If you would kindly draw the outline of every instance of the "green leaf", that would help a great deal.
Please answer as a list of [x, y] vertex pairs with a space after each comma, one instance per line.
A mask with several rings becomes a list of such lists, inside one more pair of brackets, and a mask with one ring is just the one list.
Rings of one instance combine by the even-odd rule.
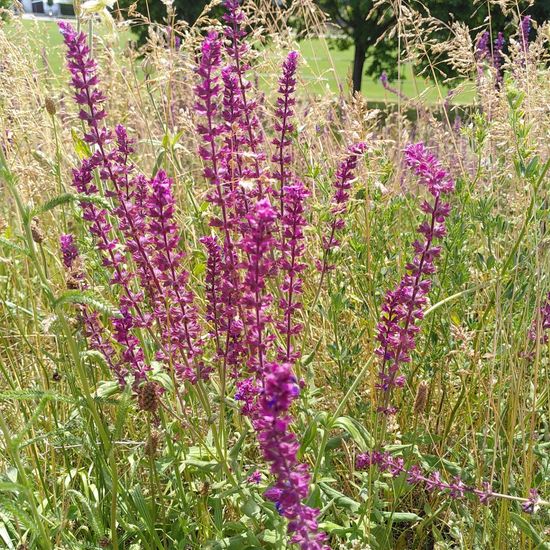
[[310, 445], [315, 439], [318, 429], [319, 414], [317, 414], [312, 420], [306, 429], [304, 434], [301, 439], [301, 443], [298, 452], [298, 457], [301, 459], [307, 449]]
[[542, 544], [543, 540], [539, 533], [537, 532], [527, 519], [517, 513], [511, 512], [510, 515], [511, 519], [518, 529], [530, 539], [537, 544]]
[[320, 489], [330, 498], [333, 499], [335, 504], [354, 513], [358, 511], [360, 507], [360, 504], [342, 493], [334, 489], [324, 482], [320, 482], [319, 485]]
[[402, 512], [398, 512], [380, 511], [383, 517], [394, 522], [415, 522], [423, 520], [421, 517], [414, 513]]
[[104, 398], [108, 398], [120, 393], [120, 387], [117, 381], [100, 381], [96, 390], [94, 394], [95, 397]]
[[237, 460], [245, 440], [248, 433], [248, 431], [246, 427], [244, 427], [243, 432], [239, 437], [239, 438], [235, 444], [231, 449], [229, 452], [229, 456], [232, 461], [236, 461]]
[[30, 256], [30, 252], [26, 249], [1, 236], [0, 237], [0, 243], [7, 247], [13, 251], [15, 251], [27, 256]]
[[213, 461], [207, 461], [191, 458], [189, 458], [183, 461], [183, 465], [189, 466], [195, 468], [200, 471], [208, 473], [213, 473], [220, 470], [220, 466], [217, 462]]
[[90, 292], [85, 292], [77, 290], [68, 290], [55, 301], [55, 308], [68, 303], [88, 305], [101, 313], [116, 317], [120, 317], [120, 313], [111, 305], [101, 300], [101, 299]]
[[206, 544], [206, 550], [250, 550], [253, 548], [248, 543], [248, 537], [245, 535], [235, 535], [237, 536], [227, 537], [222, 539], [214, 542], [210, 542]]
[[75, 128], [71, 128], [71, 132], [74, 148], [77, 155], [80, 159], [89, 158], [92, 154], [90, 148], [86, 142], [82, 139], [80, 137], [77, 132]]
[[375, 443], [373, 438], [363, 425], [355, 419], [348, 416], [341, 416], [334, 421], [333, 426], [336, 428], [340, 428], [346, 431], [357, 444], [361, 451], [365, 451], [373, 448]]
[[71, 203], [80, 202], [86, 202], [91, 203], [111, 211], [111, 204], [103, 197], [96, 195], [92, 196], [84, 194], [65, 193], [55, 197], [32, 210], [31, 217], [47, 212], [58, 206]]
[[246, 501], [241, 508], [242, 512], [247, 516], [251, 518], [254, 518], [260, 514], [261, 508], [255, 501], [251, 496]]

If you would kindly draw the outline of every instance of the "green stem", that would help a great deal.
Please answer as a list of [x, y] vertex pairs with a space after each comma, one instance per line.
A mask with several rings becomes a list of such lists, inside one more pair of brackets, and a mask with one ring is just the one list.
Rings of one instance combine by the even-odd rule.
[[16, 443], [11, 437], [9, 429], [4, 418], [0, 413], [0, 425], [4, 438], [6, 449], [17, 469], [21, 484], [24, 488], [34, 519], [40, 538], [40, 546], [49, 550], [52, 546], [50, 540], [45, 530], [44, 521], [40, 514], [36, 505], [32, 488], [20, 458]]
[[316, 459], [312, 479], [313, 484], [317, 481], [322, 461], [325, 451], [326, 445], [328, 441], [329, 433], [334, 421], [337, 420], [343, 411], [352, 394], [353, 394], [368, 371], [375, 356], [371, 356], [365, 364], [354, 380], [352, 384], [339, 404], [334, 413], [327, 421], [327, 425], [324, 431], [322, 439]]
[[111, 525], [111, 537], [113, 550], [118, 550], [118, 545], [116, 529], [116, 502], [118, 481], [114, 447], [111, 443], [107, 430], [102, 420], [93, 397], [86, 373], [82, 363], [78, 348], [62, 308], [58, 305], [53, 291], [38, 259], [34, 241], [32, 235], [28, 210], [24, 205], [15, 185], [15, 178], [8, 166], [2, 151], [0, 149], [0, 174], [6, 183], [9, 190], [15, 201], [24, 231], [30, 259], [40, 280], [43, 292], [57, 316], [78, 373], [83, 394], [87, 405], [99, 434], [105, 452], [109, 457], [109, 463], [111, 468], [112, 484]]

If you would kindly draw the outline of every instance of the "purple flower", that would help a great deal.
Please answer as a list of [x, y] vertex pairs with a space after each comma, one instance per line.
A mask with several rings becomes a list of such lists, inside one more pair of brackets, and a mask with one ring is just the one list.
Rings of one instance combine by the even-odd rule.
[[529, 36], [531, 29], [531, 17], [532, 16], [528, 15], [521, 18], [520, 27], [519, 29], [520, 33], [520, 39], [523, 51], [527, 54], [529, 47]]
[[272, 275], [275, 267], [275, 261], [270, 253], [276, 247], [276, 240], [274, 236], [275, 222], [277, 218], [277, 213], [271, 205], [268, 199], [262, 199], [255, 204], [243, 223], [243, 237], [238, 245], [247, 259], [243, 266], [245, 273], [242, 285], [243, 290], [242, 304], [245, 309], [245, 323], [247, 327], [247, 343], [249, 351], [248, 366], [251, 372], [263, 372], [267, 348], [275, 336], [266, 333], [267, 325], [272, 321], [269, 309], [274, 297], [265, 291], [267, 278]]
[[216, 139], [223, 133], [223, 126], [216, 123], [215, 119], [218, 112], [219, 94], [221, 90], [218, 73], [221, 63], [221, 42], [217, 33], [210, 31], [201, 45], [201, 60], [196, 72], [201, 80], [195, 88], [197, 99], [195, 106], [196, 112], [203, 117], [206, 123], [197, 125], [197, 131], [201, 136], [204, 143], [199, 149], [199, 154], [205, 163], [204, 176], [215, 186], [215, 191], [208, 196], [210, 201], [221, 208], [223, 213], [223, 221], [221, 225], [227, 231], [227, 216], [221, 178], [220, 154]]
[[482, 489], [474, 489], [473, 493], [474, 492], [478, 497], [481, 504], [488, 504], [493, 497], [492, 488], [489, 482], [482, 482]]
[[[443, 480], [439, 471], [435, 470], [429, 473], [424, 472], [420, 466], [416, 464], [406, 468], [402, 457], [395, 457], [386, 451], [371, 451], [357, 455], [355, 465], [358, 470], [363, 470], [376, 466], [381, 472], [385, 472], [395, 478], [404, 473], [408, 484], [415, 485], [423, 485], [428, 492], [446, 492], [451, 499], [456, 500], [463, 499], [467, 493], [477, 496], [481, 504], [488, 504], [490, 500], [497, 497], [518, 500], [522, 500], [515, 497], [493, 493], [491, 486], [488, 482], [483, 482], [481, 490], [465, 484], [460, 476], [455, 476], [449, 484]], [[541, 500], [536, 489], [531, 489], [529, 498], [522, 503], [522, 509], [528, 513], [533, 513]]]
[[503, 52], [505, 43], [505, 39], [503, 33], [499, 32], [496, 39], [495, 39], [493, 51], [493, 65], [496, 71], [497, 75], [497, 84], [499, 87], [502, 82], [503, 78], [503, 72], [502, 67], [504, 59]]
[[258, 484], [261, 482], [262, 476], [260, 470], [255, 470], [254, 472], [247, 477], [247, 482], [253, 484]]
[[90, 129], [89, 133], [85, 135], [85, 139], [89, 144], [101, 146], [108, 142], [111, 138], [110, 132], [104, 126], [100, 126], [100, 122], [106, 117], [106, 113], [102, 106], [106, 99], [105, 95], [96, 87], [99, 82], [97, 74], [97, 64], [91, 56], [85, 33], [77, 33], [69, 23], [61, 21], [59, 27], [68, 50], [67, 55], [68, 62], [67, 64], [72, 76], [71, 83], [76, 92], [74, 96], [76, 103], [83, 106], [79, 114], [80, 119], [87, 123]]
[[224, 33], [226, 38], [225, 49], [231, 61], [230, 67], [236, 78], [238, 103], [237, 111], [239, 115], [238, 124], [242, 133], [242, 141], [247, 153], [247, 158], [251, 159], [251, 167], [242, 169], [242, 176], [255, 182], [254, 192], [257, 197], [263, 197], [262, 170], [260, 163], [267, 157], [260, 147], [264, 140], [262, 129], [257, 113], [258, 101], [251, 97], [252, 83], [245, 77], [250, 67], [247, 61], [249, 46], [243, 39], [247, 34], [243, 27], [245, 22], [245, 16], [238, 0], [225, 0], [224, 4], [226, 11], [223, 17], [225, 22]]
[[[120, 155], [126, 157], [130, 146], [119, 131], [118, 149], [109, 154], [107, 147], [112, 141], [112, 133], [101, 123], [106, 114], [102, 106], [106, 98], [97, 87], [99, 81], [96, 62], [91, 58], [85, 34], [76, 32], [69, 23], [60, 22], [59, 26], [67, 48], [67, 64], [71, 74], [71, 82], [75, 90], [75, 101], [82, 106], [79, 116], [89, 127], [84, 139], [91, 145], [95, 146], [95, 150], [91, 157], [82, 160], [80, 167], [73, 170], [73, 184], [78, 192], [85, 195], [96, 195], [99, 191], [94, 180], [94, 172], [99, 170], [99, 175], [102, 180], [118, 181], [118, 176], [126, 177], [128, 173], [125, 166], [116, 168], [112, 165], [120, 160]], [[90, 225], [90, 233], [95, 237], [98, 249], [103, 253], [103, 265], [113, 270], [111, 283], [118, 285], [124, 290], [119, 302], [122, 318], [113, 320], [115, 338], [122, 347], [130, 346], [122, 352], [120, 360], [114, 367], [122, 384], [123, 372], [127, 370], [121, 363], [130, 360], [129, 366], [137, 384], [148, 367], [143, 362], [143, 353], [135, 336], [130, 334], [130, 330], [148, 325], [147, 315], [142, 311], [141, 304], [144, 294], [131, 290], [130, 284], [134, 277], [125, 264], [125, 258], [118, 239], [111, 234], [112, 227], [107, 220], [107, 212], [88, 201], [84, 200], [80, 203], [83, 210], [83, 217]], [[87, 328], [92, 341], [98, 342], [98, 331], [97, 320], [92, 318], [92, 325]], [[136, 311], [138, 319], [132, 319], [131, 309]], [[109, 349], [106, 358], [110, 361], [112, 355]]]
[[323, 276], [326, 271], [332, 268], [328, 262], [328, 253], [335, 247], [339, 245], [339, 241], [335, 235], [345, 227], [345, 214], [347, 210], [347, 205], [349, 201], [349, 193], [355, 178], [355, 172], [360, 155], [364, 154], [367, 148], [366, 143], [361, 143], [350, 146], [347, 151], [347, 155], [339, 165], [337, 170], [334, 184], [335, 192], [332, 199], [332, 205], [331, 210], [332, 216], [332, 220], [330, 224], [329, 235], [323, 239], [323, 261], [317, 266]]
[[418, 229], [423, 239], [414, 241], [413, 246], [415, 254], [412, 261], [406, 265], [407, 272], [395, 290], [387, 292], [382, 308], [382, 315], [377, 327], [378, 331], [377, 338], [381, 345], [374, 352], [380, 356], [382, 362], [377, 387], [385, 393], [384, 402], [377, 410], [384, 412], [394, 409], [388, 405], [391, 389], [404, 386], [405, 377], [398, 374], [401, 364], [411, 362], [410, 352], [416, 348], [416, 336], [420, 329], [415, 323], [423, 318], [423, 311], [432, 282], [429, 278], [436, 270], [434, 262], [440, 255], [441, 248], [433, 244], [434, 240], [443, 238], [446, 233], [444, 221], [450, 212], [450, 204], [442, 202], [442, 196], [454, 191], [454, 182], [433, 155], [427, 151], [422, 143], [407, 146], [405, 153], [406, 164], [418, 177], [420, 183], [426, 186], [434, 198], [434, 202], [423, 201], [420, 209], [429, 216], [429, 220], [422, 222]]
[[478, 41], [476, 45], [475, 57], [478, 62], [488, 58], [490, 58], [491, 54], [490, 49], [490, 35], [488, 31], [484, 31]]
[[[210, 297], [218, 303], [209, 303], [209, 320], [217, 323], [214, 330], [217, 335], [218, 355], [224, 363], [223, 372], [228, 364], [235, 369], [244, 351], [242, 340], [243, 324], [237, 313], [241, 290], [238, 279], [236, 247], [232, 231], [238, 228], [238, 222], [248, 210], [245, 193], [236, 188], [235, 177], [240, 174], [238, 148], [241, 142], [238, 137], [231, 137], [231, 133], [240, 116], [236, 112], [241, 107], [237, 95], [237, 78], [229, 67], [223, 69], [224, 92], [222, 116], [224, 120], [223, 125], [216, 122], [219, 106], [221, 86], [219, 82], [219, 72], [221, 65], [221, 41], [216, 33], [211, 32], [206, 36], [201, 48], [202, 56], [197, 72], [201, 79], [195, 90], [198, 99], [196, 105], [197, 112], [202, 116], [204, 123], [198, 125], [197, 129], [202, 138], [204, 145], [200, 147], [199, 153], [205, 163], [204, 175], [214, 187], [208, 195], [208, 200], [219, 209], [219, 215], [211, 219], [210, 225], [221, 230], [223, 234], [216, 266], [220, 280], [215, 295]], [[221, 148], [216, 140], [225, 135], [225, 144]], [[212, 246], [207, 244], [209, 255], [213, 252]]]
[[292, 338], [302, 330], [302, 325], [293, 321], [294, 314], [301, 309], [302, 304], [299, 298], [303, 291], [303, 283], [301, 275], [307, 266], [301, 259], [305, 251], [304, 236], [303, 229], [307, 222], [304, 216], [305, 208], [305, 201], [309, 195], [302, 182], [296, 180], [293, 184], [285, 186], [282, 198], [283, 206], [283, 214], [281, 219], [282, 237], [280, 244], [281, 254], [279, 266], [284, 276], [283, 282], [280, 287], [282, 295], [279, 302], [280, 309], [283, 313], [283, 320], [276, 324], [278, 329], [285, 338], [284, 346], [279, 349], [279, 359], [294, 363], [299, 357], [299, 353], [292, 348]]
[[535, 320], [533, 322], [528, 334], [531, 341], [537, 341], [538, 327], [538, 323], [540, 322], [540, 343], [544, 344], [548, 342], [548, 336], [547, 332], [550, 331], [550, 291], [540, 309], [540, 321]]
[[409, 98], [404, 94], [398, 89], [390, 85], [388, 76], [385, 70], [381, 74], [379, 79], [384, 89], [393, 94], [405, 100]]
[[194, 296], [188, 287], [189, 275], [180, 262], [185, 255], [179, 246], [180, 239], [174, 219], [175, 201], [172, 192], [172, 181], [161, 169], [151, 182], [151, 192], [147, 203], [149, 216], [148, 231], [151, 237], [151, 244], [153, 251], [151, 261], [156, 270], [162, 291], [155, 304], [154, 315], [159, 321], [163, 331], [163, 339], [166, 344], [158, 355], [160, 359], [166, 360], [175, 366], [176, 371], [184, 378], [194, 381], [198, 378], [205, 378], [209, 374], [201, 359], [202, 349], [200, 340], [201, 332], [194, 303]]
[[538, 503], [540, 501], [540, 497], [538, 493], [537, 489], [533, 488], [529, 490], [529, 496], [527, 501], [523, 502], [521, 506], [523, 511], [528, 514], [532, 514], [536, 512]]
[[64, 234], [60, 236], [60, 243], [64, 266], [71, 269], [74, 261], [78, 256], [78, 250], [74, 242], [74, 236], [70, 234]]
[[206, 278], [205, 276], [207, 305], [206, 308], [206, 320], [212, 323], [213, 330], [209, 335], [215, 339], [218, 356], [222, 352], [222, 348], [220, 339], [221, 319], [222, 311], [221, 292], [222, 280], [221, 282], [222, 268], [222, 261], [221, 248], [216, 237], [208, 236], [200, 239], [200, 241], [205, 247], [207, 251]]
[[[309, 491], [309, 475], [307, 465], [297, 462], [299, 443], [289, 428], [292, 418], [289, 413], [292, 404], [299, 394], [299, 386], [289, 361], [269, 361], [268, 353], [274, 338], [269, 330], [272, 320], [270, 308], [274, 297], [268, 292], [267, 282], [276, 271], [276, 262], [272, 253], [277, 244], [274, 234], [278, 214], [267, 199], [261, 199], [253, 205], [242, 224], [242, 238], [238, 246], [246, 260], [241, 263], [244, 271], [242, 302], [246, 326], [246, 341], [248, 352], [248, 369], [255, 376], [239, 382], [236, 398], [244, 403], [243, 410], [252, 420], [264, 458], [269, 463], [271, 473], [275, 478], [275, 483], [266, 493], [266, 497], [274, 501], [280, 514], [289, 519], [288, 529], [292, 536], [292, 541], [304, 549], [323, 548], [324, 534], [318, 532], [316, 517], [318, 512], [302, 504]], [[288, 222], [293, 228], [288, 234], [286, 241], [297, 259], [300, 236], [298, 232], [301, 224], [301, 202], [305, 191], [299, 185], [294, 188], [285, 187], [285, 203]], [[292, 261], [286, 272], [294, 274], [287, 281], [296, 293], [299, 289], [295, 283], [296, 263]], [[289, 315], [295, 309], [291, 306], [283, 308]], [[296, 330], [291, 323], [290, 334]], [[291, 207], [298, 200], [298, 208]], [[293, 355], [289, 349], [288, 355]]]
[[279, 80], [277, 107], [275, 111], [276, 122], [275, 127], [276, 136], [272, 142], [276, 147], [276, 151], [272, 157], [271, 161], [277, 165], [272, 177], [279, 181], [280, 211], [280, 215], [284, 216], [284, 197], [285, 187], [289, 181], [292, 175], [289, 167], [292, 160], [292, 155], [290, 151], [291, 139], [290, 135], [294, 130], [294, 126], [291, 121], [294, 112], [293, 107], [296, 101], [293, 95], [295, 90], [296, 82], [295, 74], [297, 69], [298, 53], [292, 50], [288, 55], [283, 64], [282, 76]]
[[270, 464], [270, 470], [276, 479], [276, 484], [266, 491], [266, 497], [274, 501], [280, 514], [289, 519], [288, 531], [293, 534], [291, 541], [297, 544], [303, 549], [326, 549], [323, 543], [327, 535], [318, 532], [317, 511], [301, 503], [308, 496], [310, 479], [307, 465], [298, 463], [296, 457], [299, 445], [295, 435], [288, 430], [291, 419], [287, 412], [299, 393], [299, 388], [289, 363], [266, 363], [266, 374], [264, 378], [264, 390], [261, 396], [259, 409], [254, 419], [254, 426], [258, 433], [258, 438], [265, 458]]

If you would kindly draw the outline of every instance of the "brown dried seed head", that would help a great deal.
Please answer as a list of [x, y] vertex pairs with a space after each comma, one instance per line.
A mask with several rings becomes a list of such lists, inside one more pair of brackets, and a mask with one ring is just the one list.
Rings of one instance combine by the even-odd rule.
[[56, 105], [54, 101], [51, 97], [46, 97], [45, 102], [45, 108], [49, 115], [54, 116], [56, 113]]
[[146, 455], [151, 457], [155, 457], [157, 453], [160, 439], [160, 433], [154, 429], [150, 434], [146, 443], [144, 450]]
[[31, 232], [33, 240], [37, 243], [42, 243], [44, 240], [44, 235], [41, 230], [39, 226], [38, 221], [35, 217], [31, 222]]
[[414, 414], [418, 415], [423, 413], [425, 410], [427, 402], [428, 390], [428, 383], [422, 380], [418, 386], [414, 404]]
[[158, 391], [157, 384], [153, 382], [147, 382], [141, 386], [138, 391], [138, 405], [141, 410], [153, 413], [157, 411], [159, 403], [158, 402]]

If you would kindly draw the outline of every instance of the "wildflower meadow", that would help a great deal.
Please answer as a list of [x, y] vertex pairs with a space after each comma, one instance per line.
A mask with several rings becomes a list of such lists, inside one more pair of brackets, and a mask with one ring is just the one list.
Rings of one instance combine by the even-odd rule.
[[0, 549], [256, 550], [549, 549], [550, 539], [550, 22], [533, 18], [529, 3], [480, 1], [480, 10], [497, 4], [507, 23], [497, 29], [489, 16], [475, 29], [460, 21], [446, 24], [406, 3], [380, 0], [372, 7], [396, 14], [380, 40], [395, 40], [395, 74], [384, 71], [362, 91], [352, 92], [350, 67], [336, 68], [338, 24], [313, 1], [215, 0], [191, 23], [179, 18], [173, 2], [162, 0], [163, 20], [152, 21], [134, 5], [122, 11], [112, 1], [75, 2], [76, 18], [23, 18], [17, 5], [2, 10], [0, 35]]

